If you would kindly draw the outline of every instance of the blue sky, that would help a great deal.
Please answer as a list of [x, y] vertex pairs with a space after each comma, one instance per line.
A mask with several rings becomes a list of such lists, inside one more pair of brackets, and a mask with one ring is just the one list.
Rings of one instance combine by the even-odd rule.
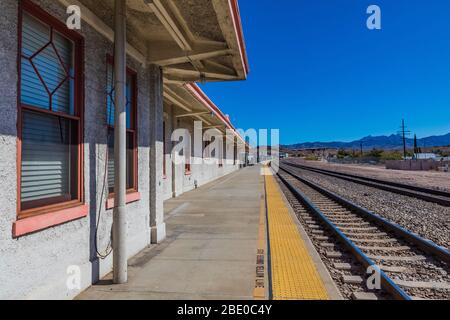
[[[271, 0], [239, 0], [251, 71], [246, 82], [213, 83], [202, 85], [203, 89], [224, 112], [230, 114], [233, 122], [238, 128], [279, 128], [281, 132], [281, 144], [309, 141], [349, 141], [369, 135], [395, 134], [404, 116], [410, 130], [420, 137], [450, 132], [450, 21], [448, 17], [450, 10], [450, 1], [446, 0]], [[371, 31], [366, 28], [367, 7], [372, 4], [380, 5], [382, 13], [382, 30]]]

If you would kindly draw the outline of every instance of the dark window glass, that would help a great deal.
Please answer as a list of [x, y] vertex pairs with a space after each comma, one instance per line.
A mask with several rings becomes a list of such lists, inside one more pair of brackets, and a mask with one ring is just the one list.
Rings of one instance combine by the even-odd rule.
[[[136, 181], [136, 142], [135, 113], [136, 103], [135, 90], [136, 80], [134, 75], [127, 73], [126, 90], [126, 120], [127, 124], [126, 151], [126, 158], [127, 162], [126, 167], [126, 172], [127, 190], [137, 190]], [[114, 132], [115, 116], [114, 97], [115, 99], [114, 80], [113, 65], [108, 62], [107, 69], [107, 114], [108, 136], [108, 182], [109, 192], [113, 194], [114, 188]]]
[[[134, 168], [135, 155], [134, 142], [134, 134], [128, 131], [126, 142], [127, 143], [126, 148], [126, 173], [127, 189], [135, 189], [134, 182], [135, 173]], [[109, 191], [111, 194], [114, 190], [115, 177], [114, 160], [114, 130], [109, 128], [108, 139], [108, 183]]]

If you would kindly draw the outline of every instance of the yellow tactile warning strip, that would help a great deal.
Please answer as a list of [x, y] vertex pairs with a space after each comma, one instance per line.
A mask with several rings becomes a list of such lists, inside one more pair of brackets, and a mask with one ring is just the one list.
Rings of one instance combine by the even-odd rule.
[[274, 300], [328, 300], [329, 298], [324, 284], [322, 280], [299, 232], [298, 227], [293, 220], [288, 208], [281, 194], [274, 176], [266, 175], [266, 190], [268, 222], [270, 250], [272, 295]]

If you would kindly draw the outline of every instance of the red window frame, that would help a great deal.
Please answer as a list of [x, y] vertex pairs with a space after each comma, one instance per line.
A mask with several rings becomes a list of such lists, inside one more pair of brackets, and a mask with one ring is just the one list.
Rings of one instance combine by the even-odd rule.
[[[19, 2], [18, 19], [18, 42], [17, 65], [18, 74], [17, 89], [17, 111], [18, 113], [17, 128], [17, 219], [19, 220], [83, 205], [85, 201], [84, 196], [84, 172], [83, 168], [84, 158], [83, 139], [84, 121], [84, 72], [83, 68], [84, 62], [84, 37], [75, 31], [68, 29], [66, 25], [29, 0], [22, 0]], [[77, 149], [78, 154], [77, 169], [78, 182], [77, 199], [49, 205], [44, 201], [40, 201], [39, 206], [31, 209], [22, 210], [21, 199], [21, 183], [22, 143], [22, 118], [24, 110], [33, 112], [61, 117], [72, 120], [77, 121], [78, 132]], [[47, 25], [53, 30], [70, 39], [74, 45], [74, 115], [70, 115], [62, 113], [22, 104], [21, 99], [21, 74], [22, 52], [22, 34], [23, 14], [26, 13]]]
[[[133, 88], [132, 95], [132, 102], [131, 106], [133, 110], [131, 120], [131, 125], [132, 129], [127, 129], [127, 133], [131, 133], [133, 136], [133, 162], [134, 168], [133, 173], [133, 187], [127, 189], [127, 194], [130, 194], [139, 192], [138, 181], [138, 149], [137, 145], [138, 141], [138, 90], [137, 73], [138, 72], [127, 66], [126, 71], [127, 75], [131, 76]], [[106, 63], [110, 65], [114, 66], [114, 60], [113, 56], [108, 54], [106, 58]], [[110, 192], [108, 198], [110, 199], [114, 198], [114, 192]], [[110, 130], [115, 128], [107, 124], [107, 129]], [[107, 99], [105, 102], [105, 106], [107, 109]]]
[[185, 165], [185, 175], [190, 175], [191, 173], [191, 164], [187, 163]]
[[[185, 176], [190, 176], [192, 173], [191, 169], [192, 169], [191, 163], [192, 161], [193, 147], [192, 140], [189, 146], [189, 151], [185, 150], [184, 151], [185, 165]], [[182, 138], [185, 139], [186, 139], [186, 137]]]
[[189, 150], [189, 154], [184, 155], [185, 159], [185, 175], [187, 176], [191, 175], [191, 164], [192, 158], [191, 153], [192, 155], [192, 150]]

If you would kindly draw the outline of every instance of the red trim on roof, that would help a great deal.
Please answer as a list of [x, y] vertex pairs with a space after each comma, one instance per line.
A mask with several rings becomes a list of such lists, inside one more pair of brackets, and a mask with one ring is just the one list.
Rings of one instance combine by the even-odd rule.
[[231, 129], [235, 129], [231, 122], [201, 89], [197, 84], [193, 83], [189, 83], [185, 85], [194, 95], [196, 98], [206, 106], [219, 118]]
[[189, 83], [184, 86], [202, 103], [211, 111], [230, 129], [245, 143], [245, 142], [242, 138], [237, 132], [235, 128], [232, 124], [228, 117], [225, 116], [222, 112], [211, 100], [201, 89], [196, 83]]
[[232, 18], [235, 30], [235, 32], [238, 38], [238, 41], [239, 49], [242, 61], [244, 66], [244, 70], [246, 75], [249, 73], [249, 65], [248, 60], [245, 43], [243, 32], [242, 24], [239, 7], [238, 2], [238, 0], [229, 0], [229, 4], [232, 14]]

